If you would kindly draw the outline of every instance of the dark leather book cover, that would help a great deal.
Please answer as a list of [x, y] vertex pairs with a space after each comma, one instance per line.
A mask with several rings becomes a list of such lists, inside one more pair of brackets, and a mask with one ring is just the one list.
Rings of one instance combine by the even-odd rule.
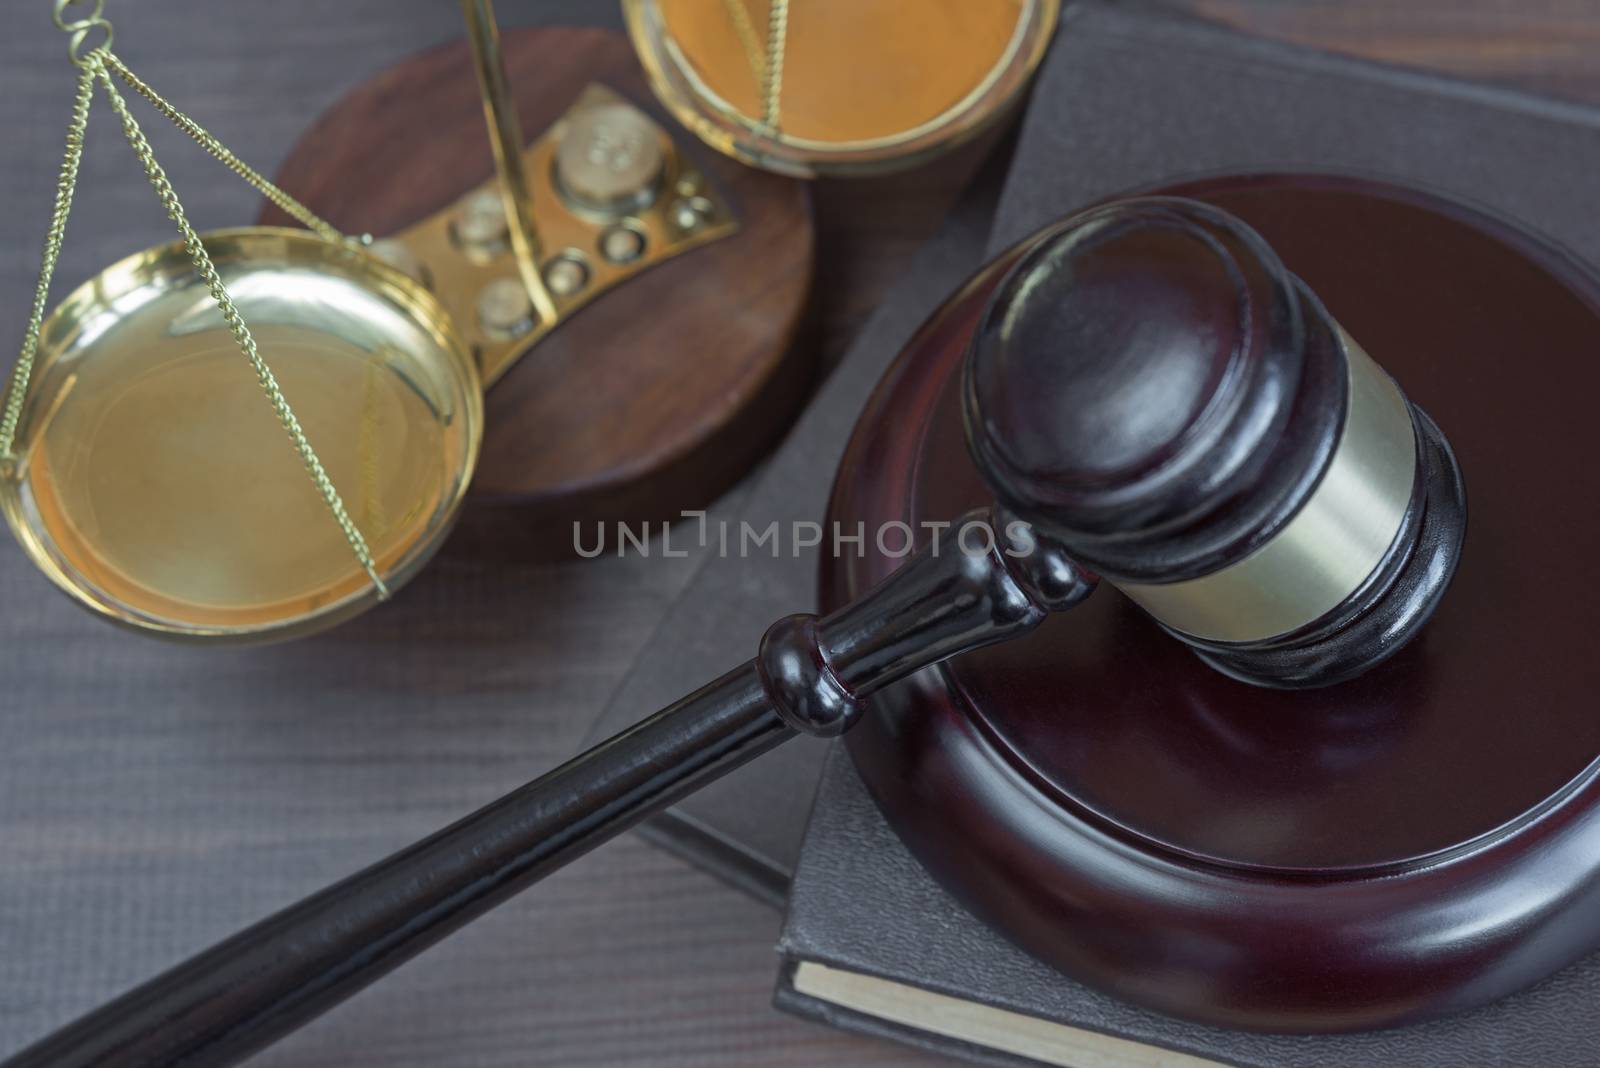
[[[1522, 993], [1477, 1011], [1406, 1028], [1340, 1035], [1299, 1036], [1246, 1033], [1192, 1024], [1146, 1011], [1062, 977], [1015, 947], [967, 913], [927, 873], [889, 829], [841, 746], [827, 760], [791, 890], [780, 946], [784, 961], [776, 996], [778, 1007], [805, 1017], [994, 1065], [1067, 1065], [1076, 1068], [1195, 1068], [1209, 1064], [1265, 1068], [1591, 1068], [1600, 1061], [1600, 956], [1589, 958]], [[1032, 1050], [1032, 1057], [1003, 1051], [1006, 1047]], [[962, 1039], [981, 1034], [992, 1044]]]
[[[991, 255], [1046, 224], [1100, 199], [1185, 178], [1240, 171], [1322, 171], [1380, 177], [1456, 196], [1544, 233], [1591, 262], [1600, 262], [1600, 226], [1594, 222], [1594, 175], [1600, 171], [1600, 110], [1260, 40], [1135, 0], [1084, 0], [1069, 5], [1036, 84], [991, 227], [984, 195], [975, 197], [891, 295], [776, 457], [713, 521], [821, 521], [833, 470], [855, 418], [876, 378], [926, 314], [979, 262], [985, 237]], [[793, 558], [707, 559], [595, 727], [594, 740], [620, 729], [749, 656], [761, 631], [774, 617], [813, 606], [815, 555]], [[786, 745], [649, 824], [647, 833], [771, 901], [779, 901], [795, 856], [823, 747], [806, 739]]]

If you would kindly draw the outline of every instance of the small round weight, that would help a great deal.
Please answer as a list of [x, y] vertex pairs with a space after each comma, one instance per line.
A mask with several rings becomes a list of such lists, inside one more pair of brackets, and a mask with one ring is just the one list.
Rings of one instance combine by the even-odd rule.
[[453, 238], [463, 247], [474, 250], [493, 250], [505, 244], [509, 235], [509, 225], [500, 193], [495, 189], [487, 188], [478, 191], [465, 198], [458, 207], [451, 229]]
[[646, 237], [638, 228], [624, 224], [620, 224], [609, 228], [602, 234], [599, 240], [600, 251], [607, 260], [616, 263], [628, 263], [636, 260], [643, 255], [646, 245]]
[[711, 202], [707, 198], [700, 196], [690, 196], [678, 200], [672, 205], [670, 216], [680, 231], [687, 233], [699, 228], [709, 216], [712, 210]]
[[519, 278], [505, 277], [489, 283], [480, 294], [477, 305], [480, 325], [485, 332], [496, 337], [509, 338], [521, 337], [533, 328], [534, 309], [526, 287]]
[[567, 250], [548, 263], [544, 269], [544, 275], [546, 284], [554, 295], [564, 297], [573, 295], [583, 289], [589, 278], [589, 270], [586, 262], [580, 254], [573, 250]]
[[587, 109], [571, 121], [555, 155], [555, 176], [558, 189], [577, 207], [612, 215], [650, 204], [657, 194], [664, 166], [664, 154], [656, 127], [646, 116], [627, 104], [608, 104]]

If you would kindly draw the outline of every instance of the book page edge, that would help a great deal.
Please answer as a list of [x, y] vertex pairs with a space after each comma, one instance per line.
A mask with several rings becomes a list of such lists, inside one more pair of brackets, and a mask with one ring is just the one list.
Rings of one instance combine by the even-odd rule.
[[939, 1036], [1020, 1056], [1057, 1068], [1219, 1068], [1223, 1063], [968, 1000], [809, 960], [799, 960], [790, 981], [797, 993], [860, 1013]]

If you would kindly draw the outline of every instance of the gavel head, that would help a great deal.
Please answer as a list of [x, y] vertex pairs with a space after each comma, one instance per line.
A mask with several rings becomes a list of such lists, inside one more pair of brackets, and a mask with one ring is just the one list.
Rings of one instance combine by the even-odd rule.
[[969, 353], [963, 386], [966, 431], [973, 458], [1003, 507], [1108, 580], [1217, 669], [1252, 683], [1286, 687], [1325, 685], [1351, 677], [1384, 660], [1413, 636], [1435, 609], [1455, 569], [1466, 526], [1461, 473], [1443, 435], [1248, 226], [1219, 209], [1179, 198], [1146, 198], [1117, 202], [1072, 218], [1036, 243], [1013, 268], [992, 299]]

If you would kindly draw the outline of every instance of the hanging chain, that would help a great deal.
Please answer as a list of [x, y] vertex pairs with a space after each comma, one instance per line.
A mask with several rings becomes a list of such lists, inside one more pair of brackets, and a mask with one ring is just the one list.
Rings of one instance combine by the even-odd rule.
[[232, 170], [287, 214], [324, 239], [335, 242], [361, 243], [356, 239], [347, 237], [243, 162], [213, 136], [177, 109], [137, 76], [114, 54], [107, 52], [103, 62], [133, 90], [145, 98], [163, 115], [211, 155]]
[[[108, 53], [113, 42], [113, 31], [111, 23], [103, 17], [103, 0], [53, 0], [53, 19], [56, 26], [70, 35], [69, 54], [72, 62], [82, 69], [88, 69]], [[83, 46], [88, 38], [97, 30], [104, 34], [104, 39], [92, 49], [85, 51]], [[89, 13], [81, 18], [68, 19], [68, 9], [82, 6], [93, 6]]]
[[[4, 414], [0, 418], [0, 474], [13, 478], [18, 460], [13, 447], [41, 336], [44, 313], [75, 190], [95, 83], [100, 82], [150, 183], [178, 229], [195, 270], [206, 285], [242, 354], [248, 359], [264, 392], [307, 472], [381, 600], [390, 596], [363, 536], [357, 528], [239, 312], [142, 131], [112, 79], [112, 71], [202, 147], [289, 214], [327, 241], [354, 243], [260, 175], [141, 80], [111, 52], [112, 26], [103, 16], [103, 0], [54, 0], [54, 22], [70, 36], [69, 55], [81, 71], [50, 225], [45, 240], [37, 286], [21, 351], [8, 384]], [[97, 30], [105, 37], [96, 47], [84, 50], [85, 40]], [[69, 8], [93, 5], [83, 18], [68, 19]]]
[[769, 18], [767, 52], [764, 66], [763, 93], [763, 124], [771, 132], [776, 132], [778, 126], [788, 24], [789, 0], [769, 0]]
[[764, 48], [757, 34], [744, 0], [724, 0], [724, 4], [760, 90], [763, 116], [760, 124], [770, 133], [776, 132], [779, 122], [784, 63], [788, 28], [789, 0], [769, 0], [767, 41]]
[[365, 539], [353, 523], [340, 496], [326, 472], [282, 392], [274, 375], [259, 353], [254, 338], [233, 303], [200, 238], [193, 229], [171, 185], [135, 119], [111, 77], [108, 61], [95, 66], [97, 76], [124, 128], [125, 134], [170, 218], [175, 222], [197, 273], [205, 283], [242, 353], [247, 357], [279, 421], [290, 438], [307, 471], [381, 599], [388, 598], [387, 588], [377, 571]]
[[757, 35], [744, 0], [724, 0], [724, 4], [744, 52], [758, 87], [764, 86], [766, 79], [766, 62], [764, 46]]
[[34, 298], [21, 351], [9, 381], [3, 418], [0, 422], [0, 461], [6, 477], [10, 477], [17, 461], [14, 449], [15, 436], [38, 347], [49, 290], [60, 251], [74, 195], [99, 63], [90, 63], [82, 66], [73, 110], [66, 139], [66, 149], [58, 180], [53, 212], [45, 240]]

